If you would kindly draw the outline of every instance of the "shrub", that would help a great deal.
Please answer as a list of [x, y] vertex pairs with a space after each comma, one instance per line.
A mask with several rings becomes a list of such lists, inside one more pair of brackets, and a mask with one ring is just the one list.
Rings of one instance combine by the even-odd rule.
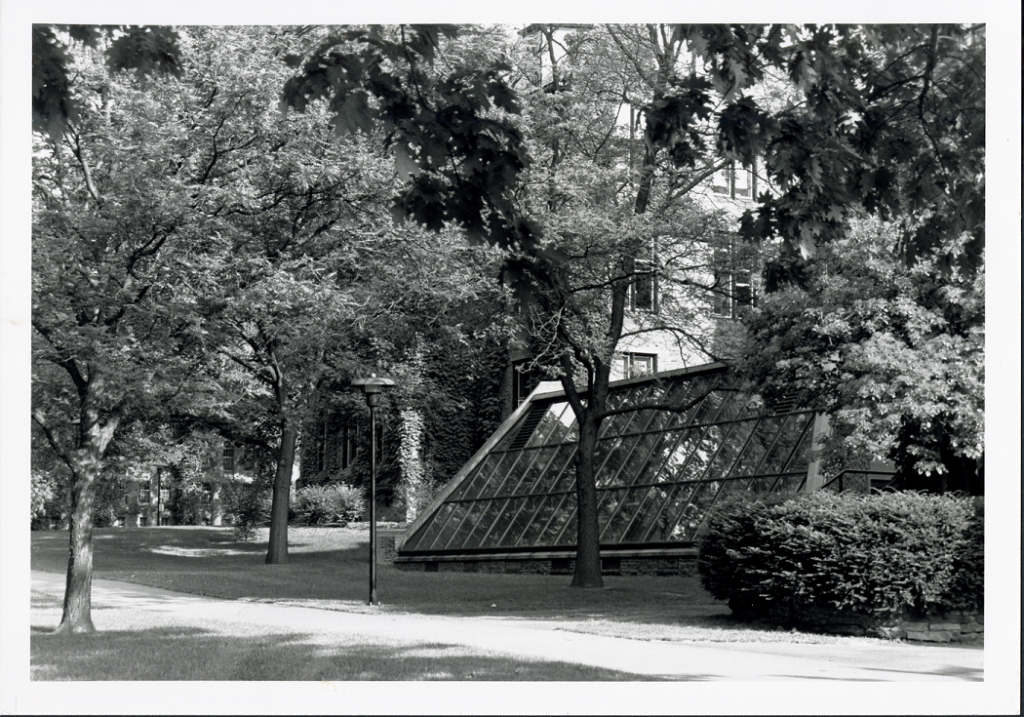
[[819, 493], [779, 502], [736, 502], [723, 505], [712, 514], [701, 540], [698, 567], [705, 588], [716, 598], [727, 600], [737, 614], [759, 616], [778, 609], [796, 615], [814, 606], [886, 619], [898, 617], [907, 609], [923, 612], [957, 609], [983, 609], [983, 513], [969, 498], [903, 493], [860, 495]]
[[266, 490], [249, 489], [240, 491], [234, 496], [229, 512], [232, 514], [235, 538], [241, 541], [252, 540], [255, 536], [256, 528], [267, 525], [270, 521], [272, 500], [270, 492]]
[[309, 525], [339, 524], [345, 525], [361, 516], [365, 508], [361, 490], [342, 484], [323, 486], [308, 486], [298, 491], [295, 504], [295, 512], [298, 519]]

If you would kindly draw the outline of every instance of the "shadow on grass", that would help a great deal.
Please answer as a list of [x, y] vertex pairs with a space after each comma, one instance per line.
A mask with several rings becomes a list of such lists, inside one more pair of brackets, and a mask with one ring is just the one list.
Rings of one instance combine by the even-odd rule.
[[[231, 528], [185, 527], [103, 529], [97, 532], [93, 576], [210, 597], [292, 603], [316, 608], [350, 610], [365, 604], [367, 593], [368, 535], [365, 531], [291, 526], [289, 530], [289, 558], [286, 565], [264, 565], [266, 529], [256, 542], [236, 542]], [[430, 573], [400, 570], [383, 563], [378, 568], [377, 589], [382, 611], [458, 617], [494, 617], [536, 620], [604, 620], [668, 626], [706, 625], [709, 618], [727, 629], [728, 608], [704, 593], [697, 578], [669, 577], [607, 577], [604, 590], [582, 590], [570, 587], [570, 576], [446, 572]], [[61, 574], [66, 570], [68, 536], [63, 531], [33, 533], [32, 569]], [[96, 608], [104, 603], [97, 597]]]
[[339, 681], [386, 680], [580, 681], [705, 680], [705, 675], [663, 678], [555, 661], [523, 659], [474, 652], [464, 646], [427, 642], [396, 646], [365, 644], [326, 645], [312, 641], [309, 635], [295, 633], [267, 636], [237, 637], [195, 628], [174, 628], [103, 632], [85, 635], [57, 635], [34, 627], [31, 639], [31, 673], [33, 681], [130, 680], [221, 680], [244, 681], [295, 680]]

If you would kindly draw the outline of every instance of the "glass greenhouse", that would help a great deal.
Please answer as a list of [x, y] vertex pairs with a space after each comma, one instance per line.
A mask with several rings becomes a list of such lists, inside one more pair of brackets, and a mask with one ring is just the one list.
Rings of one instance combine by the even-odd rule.
[[[795, 492], [806, 488], [815, 417], [792, 400], [768, 407], [757, 397], [732, 389], [724, 364], [711, 365], [612, 383], [611, 414], [602, 423], [597, 452], [601, 553], [608, 571], [619, 569], [622, 559], [648, 558], [665, 564], [665, 558], [693, 557], [695, 535], [713, 505], [728, 494]], [[568, 560], [575, 555], [576, 525], [574, 463], [578, 433], [575, 418], [562, 391], [542, 392], [543, 385], [505, 422], [411, 525], [396, 561], [401, 565], [423, 564], [427, 569], [504, 570], [530, 562], [530, 571], [568, 570]]]

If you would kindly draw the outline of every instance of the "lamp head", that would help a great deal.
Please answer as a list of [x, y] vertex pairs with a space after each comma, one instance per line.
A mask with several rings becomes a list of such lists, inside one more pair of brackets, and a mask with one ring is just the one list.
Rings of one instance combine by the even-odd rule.
[[395, 381], [389, 378], [383, 377], [378, 377], [373, 373], [369, 377], [359, 378], [352, 380], [352, 385], [361, 388], [366, 397], [367, 405], [371, 408], [375, 408], [379, 406], [381, 393], [385, 389], [395, 385]]

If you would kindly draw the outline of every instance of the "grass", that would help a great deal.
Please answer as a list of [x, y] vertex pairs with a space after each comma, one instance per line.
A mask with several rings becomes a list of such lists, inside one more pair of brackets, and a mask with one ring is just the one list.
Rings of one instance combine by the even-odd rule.
[[[614, 681], [636, 680], [635, 674], [557, 661], [534, 660], [442, 642], [387, 640], [375, 635], [346, 634], [343, 645], [308, 633], [282, 631], [271, 626], [245, 625], [228, 633], [223, 627], [197, 616], [186, 625], [166, 622], [166, 618], [128, 608], [93, 608], [96, 615], [122, 627], [90, 634], [54, 635], [44, 628], [33, 627], [31, 638], [32, 681], [178, 680], [241, 681], [351, 681], [363, 680]], [[59, 621], [60, 600], [36, 594], [33, 599], [33, 614]]]
[[[171, 527], [161, 528], [97, 530], [95, 538], [94, 576], [219, 598], [274, 601], [345, 610], [368, 610], [368, 533], [350, 529], [292, 527], [289, 531], [289, 562], [283, 565], [265, 565], [266, 528], [251, 542], [236, 542], [229, 528]], [[570, 577], [564, 576], [405, 571], [388, 564], [378, 564], [378, 611], [455, 616], [497, 616], [545, 619], [614, 619], [621, 616], [660, 621], [729, 614], [725, 605], [708, 597], [694, 577], [607, 577], [605, 590], [580, 590], [569, 587]], [[61, 573], [66, 569], [67, 537], [64, 532], [33, 532], [32, 569]]]
[[[862, 642], [867, 639], [790, 632], [733, 621], [728, 608], [705, 593], [696, 577], [607, 577], [605, 590], [574, 590], [567, 576], [402, 571], [386, 564], [378, 566], [378, 606], [368, 606], [368, 536], [366, 530], [293, 527], [289, 530], [289, 562], [283, 565], [265, 565], [266, 529], [252, 542], [237, 542], [230, 528], [169, 527], [97, 530], [95, 537], [94, 576], [211, 597], [292, 605], [355, 613], [414, 615], [424, 618], [481, 617], [543, 625], [547, 629], [641, 640], [818, 643]], [[225, 633], [222, 625], [196, 614], [184, 622], [163, 622], [159, 612], [94, 603], [94, 618], [102, 631], [93, 635], [51, 635], [60, 618], [60, 599], [38, 593], [33, 596], [32, 672], [33, 680], [173, 679], [249, 680], [361, 680], [374, 679], [601, 680], [636, 679], [636, 675], [582, 665], [535, 660], [433, 641], [415, 645], [406, 640], [382, 644], [380, 635], [347, 638], [344, 645], [318, 643], [316, 636], [291, 634], [267, 625], [252, 625], [242, 632]], [[60, 573], [66, 569], [67, 533], [62, 531], [32, 533], [32, 569]]]

